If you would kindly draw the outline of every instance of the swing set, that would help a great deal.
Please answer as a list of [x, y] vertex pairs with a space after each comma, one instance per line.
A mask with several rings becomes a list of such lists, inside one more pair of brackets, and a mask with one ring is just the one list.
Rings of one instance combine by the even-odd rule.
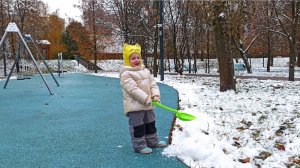
[[[14, 62], [11, 68], [8, 76], [5, 83], [4, 88], [5, 89], [6, 88], [9, 81], [15, 68], [17, 69], [17, 80], [21, 80], [30, 79], [29, 75], [31, 74], [27, 72], [32, 70], [27, 60], [28, 60], [27, 55], [25, 51], [28, 53], [33, 63], [41, 77], [48, 90], [51, 95], [53, 95], [53, 93], [50, 88], [39, 67], [30, 49], [27, 44], [27, 42], [31, 42], [45, 65], [47, 69], [51, 75], [57, 86], [60, 86], [50, 69], [45, 60], [43, 55], [37, 46], [35, 42], [31, 36], [27, 34], [23, 36], [17, 26], [14, 22], [10, 22], [7, 27], [3, 36], [0, 42], [0, 46], [4, 46], [3, 48], [4, 52], [3, 56], [4, 68], [4, 74], [6, 77], [6, 61], [8, 56], [11, 51], [9, 53], [6, 48], [8, 35], [11, 34], [16, 33], [19, 37], [18, 49], [16, 53], [16, 54], [13, 55]], [[23, 55], [23, 59], [21, 59], [21, 52], [24, 53], [25, 57]]]
[[[19, 59], [19, 60], [16, 65], [19, 69], [18, 71], [17, 69], [17, 80], [21, 80], [30, 79], [30, 77], [32, 74], [30, 71], [32, 70], [30, 64], [27, 60], [28, 60], [28, 56], [25, 50], [25, 47], [22, 42], [21, 44], [19, 41], [18, 47], [19, 45], [19, 49], [16, 53], [18, 54], [16, 54]], [[24, 54], [24, 59], [22, 59], [20, 55], [23, 54]], [[24, 38], [25, 40], [27, 39], [25, 38]]]

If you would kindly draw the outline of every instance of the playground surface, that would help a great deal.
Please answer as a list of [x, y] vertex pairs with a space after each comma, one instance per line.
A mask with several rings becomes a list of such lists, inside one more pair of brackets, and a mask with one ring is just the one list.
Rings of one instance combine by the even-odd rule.
[[[122, 91], [119, 83], [119, 79], [95, 76], [86, 74], [65, 74], [63, 78], [56, 78], [61, 86], [57, 87], [50, 75], [46, 75], [45, 77], [54, 94], [50, 95], [40, 76], [36, 75], [27, 80], [10, 80], [6, 89], [0, 89], [0, 168], [8, 167], [12, 168], [27, 167], [93, 167], [97, 168], [101, 167], [105, 168], [120, 167], [168, 167], [177, 168], [188, 167], [175, 157], [170, 158], [162, 155], [163, 149], [154, 149], [153, 153], [149, 155], [138, 154], [133, 152], [131, 145], [128, 127], [128, 120], [123, 114], [123, 110]], [[173, 118], [173, 114], [156, 108], [157, 128], [160, 138], [167, 141], [170, 131]], [[166, 85], [159, 84], [162, 96], [163, 103], [168, 106], [175, 108], [178, 106], [178, 94], [176, 90]], [[1, 80], [0, 85], [2, 88], [5, 82]]]

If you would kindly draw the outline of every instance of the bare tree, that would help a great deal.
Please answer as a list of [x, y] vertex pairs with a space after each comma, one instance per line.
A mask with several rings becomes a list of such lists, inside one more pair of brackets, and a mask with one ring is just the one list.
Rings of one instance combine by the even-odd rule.
[[297, 50], [296, 44], [297, 40], [296, 38], [297, 36], [297, 31], [300, 12], [300, 2], [295, 0], [287, 1], [280, 1], [276, 0], [278, 1], [273, 1], [274, 9], [275, 9], [276, 19], [281, 28], [281, 31], [273, 31], [280, 34], [287, 38], [289, 45], [289, 75], [288, 80], [290, 81], [294, 81], [294, 76], [296, 60]]
[[[191, 32], [192, 40], [190, 43], [192, 47], [193, 59], [193, 69], [194, 73], [197, 73], [197, 60], [199, 57], [200, 46], [202, 41], [203, 41], [202, 38], [200, 38], [203, 33], [203, 29], [200, 27], [202, 19], [203, 21], [203, 11], [201, 14], [201, 6], [202, 6], [201, 2], [196, 1], [192, 1], [191, 18], [191, 22], [192, 28]], [[191, 68], [191, 64], [189, 61], [189, 69]]]
[[92, 42], [93, 53], [94, 65], [94, 70], [96, 74], [99, 67], [97, 67], [97, 61], [99, 53], [106, 47], [101, 43], [102, 37], [104, 37], [111, 33], [112, 28], [108, 28], [113, 24], [108, 24], [109, 16], [108, 10], [104, 10], [109, 6], [107, 6], [106, 1], [100, 0], [81, 0], [81, 5], [77, 6], [82, 12], [82, 18], [85, 26], [89, 33], [90, 38]]
[[[1, 0], [1, 19], [2, 33], [3, 33], [8, 22], [15, 22], [18, 26], [20, 30], [23, 34], [30, 34], [34, 37], [45, 37], [46, 34], [45, 27], [39, 26], [47, 20], [43, 18], [47, 12], [45, 4], [39, 0]], [[17, 58], [21, 53], [21, 47], [19, 42], [19, 38], [15, 35], [9, 34], [8, 42], [11, 52], [10, 54]], [[17, 72], [19, 72], [19, 62], [17, 62], [16, 65]], [[4, 57], [4, 65], [6, 60], [5, 61], [6, 57]], [[5, 49], [3, 45], [3, 50]]]
[[179, 72], [179, 68], [182, 66], [180, 60], [179, 60], [177, 44], [178, 36], [178, 29], [180, 22], [180, 16], [181, 14], [182, 2], [177, 0], [175, 1], [166, 1], [166, 24], [167, 30], [169, 30], [169, 33], [166, 32], [167, 35], [168, 33], [167, 39], [169, 36], [170, 40], [170, 46], [173, 48], [170, 48], [174, 62], [175, 71], [178, 72]]
[[13, 4], [14, 16], [14, 20], [12, 21], [16, 22], [21, 32], [31, 34], [35, 39], [39, 39], [47, 37], [47, 20], [41, 18], [45, 18], [47, 15], [47, 8], [44, 2], [40, 0], [15, 0]]
[[273, 66], [273, 62], [272, 49], [272, 37], [273, 35], [269, 28], [270, 28], [272, 24], [272, 28], [273, 26], [273, 21], [272, 23], [273, 19], [272, 18], [274, 14], [273, 10], [269, 7], [271, 7], [269, 2], [269, 0], [267, 0], [265, 3], [266, 11], [265, 9], [266, 13], [266, 19], [263, 19], [266, 21], [266, 25], [267, 29], [266, 28], [267, 33], [267, 37], [266, 41], [267, 45], [267, 72], [271, 72], [270, 71], [271, 66]]
[[[205, 71], [206, 73], [210, 73], [210, 50], [211, 52], [210, 47], [212, 32], [211, 34], [212, 27], [213, 27], [211, 23], [212, 17], [211, 10], [212, 12], [211, 6], [211, 2], [209, 1], [205, 2], [204, 0], [204, 5], [203, 3], [205, 10], [204, 8], [205, 22], [205, 27], [204, 27], [206, 35], [206, 38], [204, 37], [202, 38], [206, 39], [206, 44], [205, 46], [206, 50], [206, 62]], [[204, 53], [202, 52], [201, 52], [202, 54]]]
[[[3, 34], [4, 34], [5, 30], [6, 27], [8, 22], [9, 14], [7, 9], [9, 9], [9, 1], [7, 0], [1, 0], [0, 2], [1, 4], [0, 3], [0, 8], [1, 12], [0, 10], [1, 27], [0, 30], [1, 28], [1, 38]], [[6, 57], [5, 52], [2, 52], [4, 68], [4, 76], [7, 76], [6, 63]], [[2, 51], [5, 51], [5, 44], [3, 44], [2, 49]]]
[[100, 12], [101, 12], [102, 8], [100, 1], [96, 0], [82, 0], [81, 6], [80, 10], [81, 9], [83, 13], [83, 20], [86, 26], [90, 32], [91, 38], [92, 39], [94, 64], [95, 68], [94, 69], [95, 73], [97, 73], [97, 66], [96, 68], [97, 62], [97, 52], [98, 54], [97, 45], [97, 37], [99, 37], [101, 32], [100, 31], [97, 27], [96, 19]]
[[258, 25], [256, 20], [257, 16], [256, 17], [257, 13], [258, 12], [252, 11], [257, 9], [256, 7], [256, 3], [260, 3], [262, 2], [248, 1], [240, 1], [236, 2], [233, 2], [229, 3], [231, 7], [230, 6], [231, 12], [231, 34], [233, 42], [240, 53], [241, 57], [242, 58], [245, 65], [248, 73], [252, 73], [251, 66], [248, 60], [249, 56], [248, 52], [250, 48], [257, 39], [259, 36], [261, 32], [261, 27], [259, 26]]

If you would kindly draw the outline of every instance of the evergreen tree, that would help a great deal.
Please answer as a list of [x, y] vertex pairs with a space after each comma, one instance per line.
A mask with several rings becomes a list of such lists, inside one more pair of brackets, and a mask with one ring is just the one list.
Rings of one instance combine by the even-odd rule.
[[76, 41], [71, 37], [71, 34], [68, 28], [67, 28], [65, 32], [62, 34], [62, 38], [63, 44], [64, 44], [66, 48], [66, 52], [63, 53], [65, 58], [70, 59], [74, 59], [74, 55], [77, 54], [78, 49], [78, 45]]

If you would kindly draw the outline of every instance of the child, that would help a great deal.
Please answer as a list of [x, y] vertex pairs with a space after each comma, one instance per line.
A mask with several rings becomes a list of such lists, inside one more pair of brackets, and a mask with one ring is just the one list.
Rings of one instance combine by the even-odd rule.
[[129, 117], [129, 129], [132, 143], [134, 151], [140, 153], [145, 154], [149, 154], [152, 152], [152, 148], [161, 148], [167, 146], [166, 141], [160, 141], [156, 132], [155, 121], [155, 116], [151, 102], [152, 100], [156, 101], [160, 101], [160, 92], [155, 80], [148, 69], [142, 64], [141, 52], [141, 48], [139, 44], [131, 45], [125, 43], [123, 47], [123, 54], [124, 64], [120, 71], [120, 83], [122, 87], [123, 91], [124, 101], [123, 99], [125, 116]]

